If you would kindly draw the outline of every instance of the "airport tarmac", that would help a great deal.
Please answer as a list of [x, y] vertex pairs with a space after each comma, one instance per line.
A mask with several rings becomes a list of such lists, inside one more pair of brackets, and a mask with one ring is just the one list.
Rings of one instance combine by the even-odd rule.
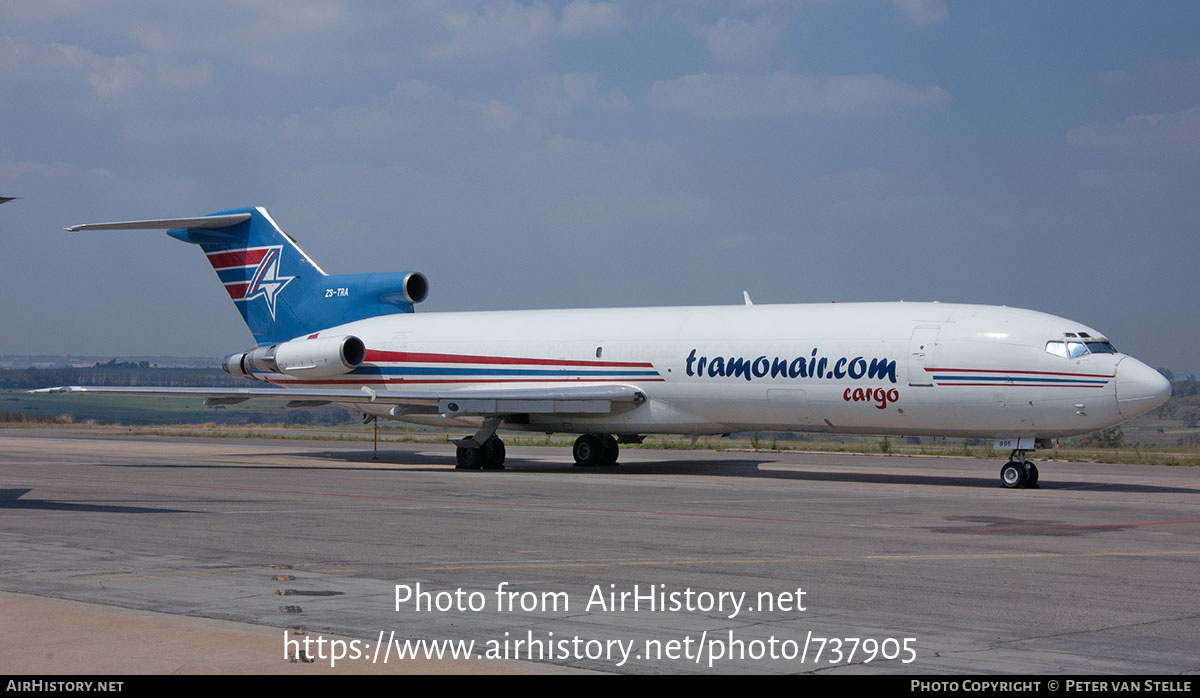
[[[374, 462], [370, 443], [137, 436], [110, 432], [5, 429], [0, 441], [0, 673], [330, 671], [328, 659], [295, 663], [285, 660], [284, 631], [339, 639], [346, 654], [332, 670], [340, 672], [482, 672], [583, 670], [625, 673], [1200, 673], [1200, 468], [1039, 461], [1041, 489], [1005, 491], [997, 481], [1002, 460], [797, 453], [624, 450], [617, 469], [573, 468], [568, 449], [509, 447], [506, 472], [456, 471], [450, 445], [385, 444]], [[404, 642], [471, 641], [470, 661], [395, 659]]]

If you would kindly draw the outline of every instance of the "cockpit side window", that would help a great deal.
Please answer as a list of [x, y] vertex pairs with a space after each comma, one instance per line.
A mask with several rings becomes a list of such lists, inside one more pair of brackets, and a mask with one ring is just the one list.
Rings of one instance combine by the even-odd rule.
[[[1112, 354], [1119, 353], [1110, 342], [1101, 338], [1097, 340], [1087, 341], [1074, 341], [1069, 339], [1065, 341], [1057, 340], [1048, 341], [1045, 346], [1046, 353], [1065, 358], [1076, 358], [1090, 354]], [[1073, 336], [1073, 333], [1067, 333], [1068, 336]]]

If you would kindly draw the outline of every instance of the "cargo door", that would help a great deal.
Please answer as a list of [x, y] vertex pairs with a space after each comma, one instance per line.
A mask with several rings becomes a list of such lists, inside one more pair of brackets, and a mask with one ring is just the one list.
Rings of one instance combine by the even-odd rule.
[[908, 382], [910, 386], [933, 386], [933, 374], [926, 369], [936, 368], [937, 343], [940, 330], [939, 326], [919, 326], [914, 331], [911, 338], [908, 366]]

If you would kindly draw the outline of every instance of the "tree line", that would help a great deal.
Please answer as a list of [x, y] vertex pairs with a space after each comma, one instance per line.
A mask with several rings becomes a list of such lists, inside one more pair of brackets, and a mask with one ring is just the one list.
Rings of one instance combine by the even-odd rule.
[[253, 384], [245, 378], [228, 374], [219, 369], [187, 368], [164, 368], [151, 366], [146, 362], [118, 362], [114, 360], [89, 367], [53, 368], [0, 369], [0, 389], [14, 390], [33, 389], [66, 385], [109, 386], [210, 387], [246, 387]]
[[1159, 369], [1161, 373], [1172, 382], [1172, 398], [1158, 408], [1156, 414], [1160, 419], [1179, 420], [1188, 428], [1195, 428], [1200, 427], [1200, 381], [1197, 376], [1177, 377], [1169, 369]]

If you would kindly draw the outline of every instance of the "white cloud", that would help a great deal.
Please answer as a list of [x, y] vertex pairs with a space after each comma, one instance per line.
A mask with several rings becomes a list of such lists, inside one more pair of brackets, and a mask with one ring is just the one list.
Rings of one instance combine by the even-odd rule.
[[892, 4], [912, 23], [920, 25], [925, 25], [946, 19], [949, 15], [945, 0], [891, 0]]
[[[160, 57], [139, 53], [112, 57], [100, 55], [79, 46], [54, 43], [44, 43], [0, 35], [0, 91], [10, 91], [24, 103], [43, 94], [53, 94], [55, 99], [79, 99], [85, 96], [93, 97], [102, 105], [118, 104], [134, 98], [150, 99], [164, 95], [185, 96], [206, 92], [216, 85], [215, 71], [207, 63], [179, 64]], [[49, 86], [56, 86], [54, 90], [45, 90]]]
[[1140, 114], [1129, 117], [1120, 123], [1101, 126], [1089, 125], [1070, 130], [1067, 135], [1067, 142], [1074, 146], [1135, 155], [1185, 151], [1190, 152], [1200, 151], [1200, 107], [1194, 107], [1186, 110], [1163, 114]]
[[4, 182], [6, 187], [11, 188], [15, 182], [34, 180], [61, 181], [70, 178], [92, 177], [111, 178], [113, 173], [101, 168], [85, 170], [74, 164], [61, 162], [43, 162], [0, 160], [0, 182]]
[[102, 102], [113, 104], [138, 93], [169, 92], [179, 94], [193, 94], [197, 91], [210, 89], [216, 81], [212, 66], [205, 64], [186, 66], [172, 65], [160, 58], [143, 54], [96, 60], [88, 73], [88, 81]]
[[[384, 73], [419, 64], [424, 60], [477, 62], [533, 52], [550, 39], [613, 31], [626, 23], [621, 8], [614, 3], [577, 0], [560, 7], [559, 2], [504, 0], [429, 0], [401, 3], [359, 3], [324, 0], [263, 0], [252, 3], [222, 0], [186, 5], [140, 0], [124, 0], [117, 6], [68, 0], [41, 0], [37, 3], [0, 4], [0, 25], [8, 33], [39, 34], [98, 50], [88, 41], [100, 37], [108, 45], [124, 46], [123, 52], [144, 53], [187, 65], [198, 57], [242, 78], [256, 73], [317, 81]], [[81, 37], [79, 42], [56, 37]]]
[[335, 109], [315, 108], [299, 114], [292, 114], [282, 119], [278, 129], [278, 139], [307, 144], [338, 143], [356, 143], [362, 145], [370, 145], [388, 141], [402, 134], [408, 133], [414, 120], [403, 110], [390, 105], [367, 107], [343, 107]]
[[534, 48], [555, 30], [556, 21], [550, 8], [542, 2], [526, 5], [510, 1], [489, 3], [477, 8], [447, 12], [440, 19], [447, 36], [445, 41], [430, 48], [426, 54], [435, 59], [481, 59]]
[[1101, 71], [1096, 76], [1097, 81], [1103, 84], [1113, 86], [1126, 86], [1137, 85], [1140, 89], [1148, 86], [1167, 87], [1176, 92], [1194, 91], [1200, 78], [1200, 59], [1185, 60], [1173, 59], [1156, 59], [1149, 61], [1139, 61], [1130, 66]]
[[222, 148], [232, 145], [243, 147], [247, 144], [268, 142], [279, 138], [282, 127], [281, 121], [267, 118], [244, 118], [226, 115], [201, 115], [193, 118], [134, 118], [122, 121], [117, 128], [122, 136], [136, 147], [145, 147], [152, 144], [156, 147], [161, 147], [165, 144], [190, 144], [205, 143], [204, 150], [211, 152], [216, 148]]
[[715, 26], [700, 32], [713, 59], [722, 64], [746, 67], [762, 67], [769, 64], [770, 56], [783, 38], [787, 22], [764, 15], [752, 21], [724, 18], [719, 19]]
[[544, 76], [526, 81], [520, 85], [519, 90], [524, 100], [535, 112], [548, 117], [565, 118], [578, 108], [595, 108], [615, 112], [627, 111], [632, 107], [629, 101], [618, 89], [602, 95], [598, 88], [598, 76], [593, 73], [566, 73], [568, 74]]
[[523, 118], [517, 108], [501, 101], [492, 99], [482, 104], [469, 105], [470, 109], [477, 115], [478, 121], [482, 128], [489, 132], [497, 132], [501, 133], [514, 131], [520, 124]]
[[437, 100], [446, 101], [450, 97], [444, 90], [424, 80], [411, 79], [399, 82], [393, 89], [392, 94], [397, 97], [410, 99], [423, 102], [431, 102]]
[[565, 35], [572, 35], [610, 31], [620, 28], [624, 23], [624, 17], [621, 8], [613, 3], [605, 2], [588, 2], [584, 0], [575, 0], [563, 8], [559, 31]]
[[[421, 80], [403, 80], [387, 92], [363, 103], [334, 107], [317, 106], [281, 115], [222, 114], [216, 115], [199, 114], [165, 120], [134, 118], [122, 124], [123, 135], [139, 144], [196, 143], [219, 144], [219, 148], [261, 151], [266, 148], [273, 158], [306, 167], [313, 161], [340, 161], [345, 158], [370, 160], [405, 158], [417, 152], [474, 150], [491, 144], [540, 138], [543, 132], [541, 122], [522, 113], [516, 106], [497, 99], [456, 98], [440, 87]], [[276, 161], [275, 167], [287, 166]]]
[[389, 97], [361, 106], [347, 106], [334, 109], [316, 108], [283, 117], [278, 128], [278, 139], [295, 143], [314, 145], [345, 144], [374, 148], [401, 143], [430, 145], [436, 142], [458, 144], [485, 142], [494, 135], [510, 132], [535, 133], [540, 131], [539, 123], [522, 115], [516, 107], [499, 100], [479, 101], [453, 98], [439, 89], [421, 81], [405, 81], [398, 85]]
[[932, 106], [947, 101], [948, 93], [938, 86], [918, 87], [873, 74], [815, 77], [784, 72], [777, 72], [769, 75], [711, 74], [689, 75], [675, 80], [658, 82], [651, 87], [650, 100], [656, 108], [666, 111], [681, 111], [722, 118], [753, 116], [809, 115], [832, 116], [851, 116], [881, 113], [902, 109]]
[[[122, 52], [144, 53], [185, 65], [198, 59], [237, 71], [238, 76], [260, 71], [274, 75], [305, 76], [344, 74], [350, 69], [365, 70], [412, 44], [411, 37], [402, 32], [414, 23], [411, 8], [358, 9], [348, 3], [323, 0], [263, 0], [251, 3], [222, 0], [191, 4], [161, 3], [150, 0], [124, 0], [118, 3], [77, 2], [73, 0], [46, 0], [22, 5], [38, 6], [37, 12], [0, 10], [0, 26], [11, 28], [14, 24], [26, 28], [22, 33], [56, 37], [65, 42], [79, 43], [106, 54], [109, 46], [122, 46]], [[400, 35], [407, 41], [394, 41]]]
[[560, 19], [544, 1], [524, 4], [510, 0], [489, 0], [470, 7], [444, 10], [437, 13], [435, 21], [444, 31], [445, 39], [428, 48], [425, 53], [428, 57], [439, 60], [480, 60], [535, 50], [545, 41], [555, 36], [569, 36], [610, 31], [618, 28], [625, 22], [621, 9], [612, 3], [576, 0], [564, 7]]

